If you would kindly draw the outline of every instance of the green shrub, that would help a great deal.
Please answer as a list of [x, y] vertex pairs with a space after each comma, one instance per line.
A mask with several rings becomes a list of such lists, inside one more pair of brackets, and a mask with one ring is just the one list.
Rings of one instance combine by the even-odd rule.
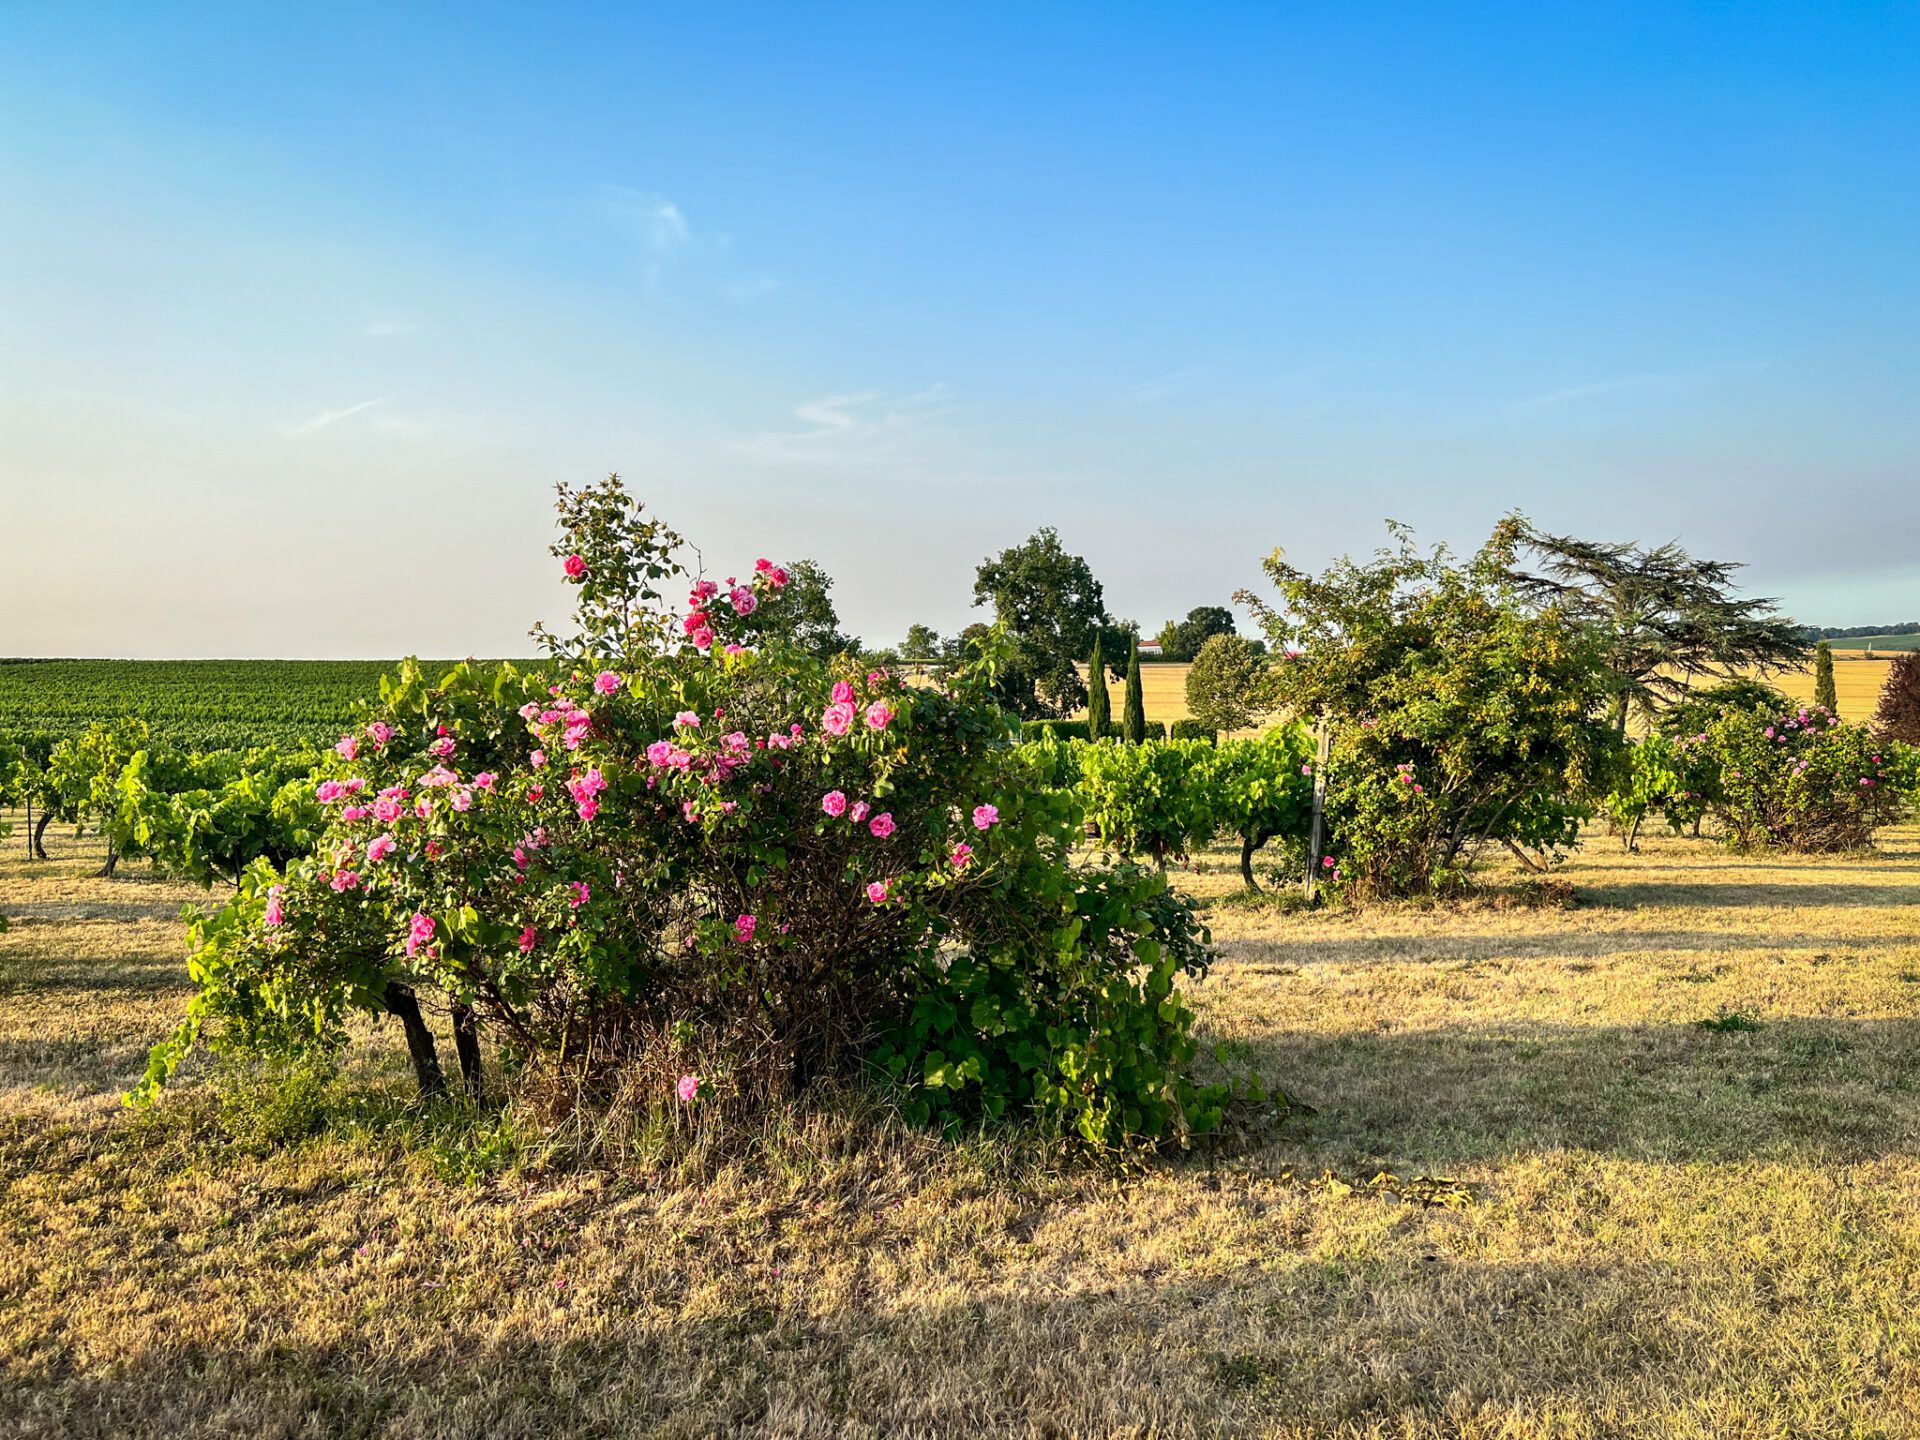
[[1203, 721], [1192, 718], [1183, 718], [1171, 723], [1170, 738], [1176, 740], [1202, 740], [1210, 744], [1218, 743], [1218, 731]]
[[1920, 777], [1920, 751], [1879, 737], [1866, 727], [1845, 724], [1823, 707], [1811, 706], [1773, 717], [1731, 710], [1708, 725], [1698, 746], [1716, 767], [1719, 794], [1715, 808], [1725, 824], [1728, 844], [1737, 849], [1777, 848], [1812, 853], [1861, 849], [1870, 845], [1875, 831], [1899, 818]]
[[1029, 741], [1049, 737], [1061, 740], [1076, 740], [1085, 741], [1093, 738], [1090, 734], [1090, 722], [1082, 720], [1044, 719], [1021, 721], [1021, 737]]
[[1080, 747], [1080, 793], [1088, 819], [1103, 844], [1127, 856], [1147, 855], [1163, 867], [1168, 857], [1186, 854], [1195, 842], [1206, 843], [1219, 827], [1213, 787], [1208, 782], [1208, 769], [1216, 748], [1204, 741], [1149, 741], [1135, 745], [1105, 742]]
[[1256, 739], [1231, 739], [1220, 744], [1200, 775], [1212, 803], [1216, 828], [1237, 835], [1241, 841], [1241, 874], [1248, 889], [1258, 889], [1253, 872], [1253, 855], [1273, 839], [1306, 843], [1311, 823], [1313, 783], [1313, 742], [1302, 726], [1277, 726]]

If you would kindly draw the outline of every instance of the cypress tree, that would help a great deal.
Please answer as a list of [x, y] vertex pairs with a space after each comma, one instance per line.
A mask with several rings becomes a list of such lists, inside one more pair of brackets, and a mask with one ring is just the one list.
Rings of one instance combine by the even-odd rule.
[[1089, 667], [1088, 725], [1090, 738], [1097, 741], [1106, 737], [1111, 731], [1110, 704], [1101, 636], [1096, 635]]
[[1131, 643], [1126, 685], [1123, 731], [1127, 743], [1138, 744], [1145, 740], [1146, 726], [1137, 636]]
[[1838, 706], [1831, 648], [1828, 641], [1823, 638], [1818, 642], [1815, 659], [1815, 685], [1814, 698], [1815, 704], [1837, 713]]

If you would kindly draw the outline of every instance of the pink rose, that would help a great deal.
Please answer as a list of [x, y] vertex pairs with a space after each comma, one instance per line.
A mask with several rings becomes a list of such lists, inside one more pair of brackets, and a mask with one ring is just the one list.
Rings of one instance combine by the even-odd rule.
[[392, 834], [381, 834], [367, 843], [366, 856], [369, 863], [377, 864], [396, 848], [396, 843]]
[[972, 815], [973, 823], [977, 830], [985, 831], [998, 822], [999, 816], [997, 807], [991, 804], [982, 804], [975, 808]]
[[869, 901], [874, 904], [884, 903], [888, 897], [888, 883], [875, 881], [869, 883], [866, 887], [866, 894]]
[[333, 748], [346, 760], [350, 762], [357, 758], [358, 742], [354, 735], [342, 735]]
[[587, 565], [583, 557], [575, 553], [567, 555], [563, 562], [563, 569], [567, 577], [574, 580], [582, 578], [587, 572]]
[[691, 1104], [698, 1095], [700, 1082], [696, 1076], [691, 1074], [684, 1074], [679, 1079], [676, 1085], [676, 1093], [680, 1101], [684, 1104]]
[[742, 943], [751, 942], [757, 923], [756, 917], [749, 913], [742, 913], [736, 919], [733, 926], [735, 939]]
[[759, 602], [751, 590], [745, 587], [736, 587], [730, 592], [729, 600], [737, 614], [744, 617], [753, 614]]
[[883, 812], [873, 818], [869, 825], [870, 832], [877, 838], [886, 838], [893, 833], [895, 826], [890, 813]]
[[406, 953], [410, 956], [416, 954], [420, 947], [427, 944], [433, 939], [435, 931], [435, 922], [431, 916], [417, 912], [411, 917], [406, 945]]
[[844, 792], [837, 790], [832, 790], [822, 797], [822, 809], [828, 816], [837, 818], [846, 812], [847, 802]]
[[602, 671], [596, 676], [593, 686], [595, 692], [601, 695], [610, 695], [619, 689], [622, 683], [622, 678], [613, 671]]
[[832, 688], [831, 699], [834, 704], [852, 703], [855, 698], [855, 693], [849, 682], [843, 680], [835, 683]]
[[955, 845], [951, 855], [951, 863], [956, 870], [964, 870], [971, 863], [973, 851], [971, 846], [963, 842]]
[[822, 728], [829, 734], [837, 737], [846, 735], [851, 729], [856, 713], [853, 704], [845, 702], [837, 702], [827, 708], [822, 717]]
[[523, 928], [518, 940], [518, 947], [522, 953], [529, 953], [534, 949], [538, 939], [536, 926], [529, 924]]
[[876, 700], [865, 710], [865, 721], [869, 728], [877, 732], [885, 730], [896, 712], [884, 701]]

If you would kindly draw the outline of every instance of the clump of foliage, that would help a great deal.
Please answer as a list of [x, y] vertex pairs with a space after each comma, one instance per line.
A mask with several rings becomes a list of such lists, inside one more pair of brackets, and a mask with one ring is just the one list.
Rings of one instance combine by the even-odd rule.
[[1161, 645], [1163, 657], [1169, 661], [1188, 662], [1195, 660], [1205, 643], [1214, 636], [1235, 633], [1235, 619], [1232, 611], [1223, 606], [1210, 605], [1192, 608], [1184, 620], [1167, 622], [1156, 637]]
[[1086, 745], [1078, 750], [1079, 791], [1087, 819], [1103, 845], [1126, 855], [1146, 855], [1160, 865], [1211, 839], [1220, 824], [1209, 772], [1216, 748], [1203, 741], [1152, 741], [1135, 744], [1110, 742]]
[[1865, 727], [1845, 724], [1829, 709], [1813, 705], [1772, 717], [1732, 708], [1707, 725], [1699, 745], [1716, 769], [1719, 793], [1715, 807], [1725, 826], [1728, 845], [1738, 849], [1776, 848], [1813, 853], [1861, 849], [1870, 845], [1875, 831], [1898, 818], [1920, 775], [1914, 751], [1878, 736]]
[[1489, 844], [1546, 854], [1576, 842], [1578, 826], [1616, 764], [1620, 740], [1601, 715], [1615, 685], [1595, 631], [1553, 603], [1531, 604], [1510, 578], [1520, 527], [1510, 520], [1468, 561], [1459, 564], [1443, 549], [1421, 554], [1403, 528], [1393, 527], [1396, 545], [1363, 562], [1345, 558], [1318, 576], [1294, 567], [1276, 550], [1264, 567], [1282, 594], [1279, 607], [1243, 594], [1283, 658], [1275, 670], [1277, 703], [1330, 726], [1331, 760], [1327, 777], [1332, 853], [1349, 893], [1370, 897], [1426, 895], [1456, 888]]
[[1909, 651], [1893, 661], [1879, 698], [1874, 721], [1875, 728], [1886, 740], [1920, 745], [1920, 651]]
[[1640, 831], [1648, 815], [1659, 814], [1676, 834], [1694, 828], [1720, 797], [1717, 765], [1705, 746], [1705, 735], [1670, 736], [1659, 731], [1629, 744], [1618, 780], [1605, 799], [1605, 808], [1628, 850], [1636, 849]]
[[1259, 737], [1221, 742], [1205, 770], [1204, 781], [1212, 797], [1216, 829], [1236, 835], [1241, 840], [1240, 871], [1247, 889], [1259, 889], [1252, 866], [1255, 854], [1273, 840], [1283, 840], [1295, 851], [1304, 847], [1310, 824], [1313, 786], [1312, 743], [1303, 726], [1276, 726]]
[[1271, 667], [1261, 648], [1237, 633], [1216, 634], [1203, 643], [1186, 678], [1187, 705], [1193, 717], [1213, 731], [1230, 732], [1250, 728], [1258, 717], [1271, 708], [1274, 683]]
[[[384, 690], [381, 710], [341, 741], [313, 792], [327, 819], [312, 851], [282, 867], [256, 862], [229, 904], [194, 918], [192, 972], [200, 990], [180, 1031], [153, 1054], [148, 1095], [200, 1036], [290, 1054], [340, 1049], [356, 1010], [400, 1018], [423, 1092], [444, 1083], [418, 997], [436, 991], [451, 1009], [463, 1076], [477, 1093], [483, 1042], [550, 1095], [593, 1098], [636, 1086], [660, 1106], [760, 1107], [820, 1077], [881, 1070], [911, 1117], [948, 1125], [1034, 1113], [1105, 1149], [1185, 1135], [1217, 1124], [1226, 1092], [1191, 1079], [1192, 1019], [1176, 987], [1208, 966], [1204, 932], [1161, 875], [1135, 867], [1073, 864], [1084, 816], [1075, 791], [1042, 782], [1034, 746], [1020, 746], [992, 691], [995, 652], [947, 671], [938, 690], [818, 657], [751, 619], [780, 603], [789, 575], [766, 560], [726, 585], [679, 568], [680, 541], [612, 481], [582, 491], [560, 487], [561, 562], [578, 595], [574, 636], [539, 635], [553, 656], [549, 677], [457, 668], [435, 682], [411, 664]], [[685, 610], [671, 608], [665, 590], [688, 585]]]

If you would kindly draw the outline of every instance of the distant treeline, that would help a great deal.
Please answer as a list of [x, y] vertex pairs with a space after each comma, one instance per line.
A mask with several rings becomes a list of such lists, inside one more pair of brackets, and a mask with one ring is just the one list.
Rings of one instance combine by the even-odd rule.
[[1895, 624], [1808, 628], [1808, 637], [1814, 640], [1824, 638], [1829, 640], [1868, 637], [1920, 634], [1920, 620]]

